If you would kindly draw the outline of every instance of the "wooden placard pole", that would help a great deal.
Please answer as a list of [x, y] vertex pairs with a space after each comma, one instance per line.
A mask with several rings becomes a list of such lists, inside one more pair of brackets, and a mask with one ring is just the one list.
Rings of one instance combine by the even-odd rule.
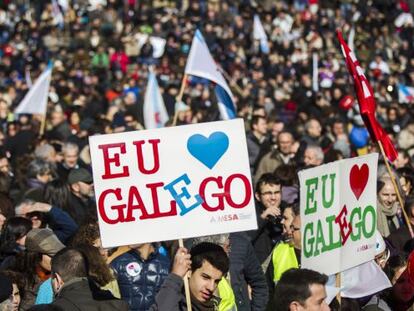
[[[188, 311], [192, 311], [191, 299], [189, 286], [187, 274], [184, 277], [184, 284], [186, 300], [187, 308]], [[179, 247], [184, 247], [183, 239], [179, 239]]]
[[381, 141], [377, 141], [379, 146], [386, 165], [387, 170], [390, 177], [397, 196], [400, 205], [402, 210], [403, 215], [410, 233], [411, 238], [414, 238], [414, 235], [410, 220], [409, 219], [407, 214], [404, 208], [404, 203], [399, 189], [396, 182], [394, 174], [393, 174], [387, 158], [382, 144]]
[[[176, 103], [180, 103], [182, 100], [182, 99], [184, 92], [187, 80], [187, 74], [184, 74], [181, 85], [180, 90], [176, 98]], [[176, 108], [175, 110], [174, 117], [172, 125], [175, 126], [177, 122], [178, 114], [179, 111]]]
[[336, 296], [337, 300], [340, 306], [341, 304], [341, 272], [337, 272], [339, 273], [336, 273], [336, 284], [335, 284], [338, 289], [339, 287], [339, 291]]

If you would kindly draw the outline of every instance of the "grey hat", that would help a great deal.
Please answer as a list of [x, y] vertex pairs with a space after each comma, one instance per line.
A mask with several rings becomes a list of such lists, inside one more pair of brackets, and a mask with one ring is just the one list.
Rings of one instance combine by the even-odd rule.
[[88, 184], [93, 183], [93, 178], [90, 172], [87, 170], [83, 168], [79, 168], [75, 169], [72, 169], [69, 174], [68, 177], [68, 183], [71, 185], [78, 182], [83, 182]]
[[55, 234], [51, 230], [47, 229], [42, 229], [36, 228], [29, 231], [26, 238], [25, 245], [27, 251], [35, 252], [48, 255], [52, 257], [59, 251], [66, 247], [60, 241]]

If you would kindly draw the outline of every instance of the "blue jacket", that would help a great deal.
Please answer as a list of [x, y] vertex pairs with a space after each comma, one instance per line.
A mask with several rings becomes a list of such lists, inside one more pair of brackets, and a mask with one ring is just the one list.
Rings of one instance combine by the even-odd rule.
[[142, 260], [137, 251], [132, 250], [119, 256], [112, 261], [111, 266], [116, 274], [119, 287], [122, 299], [128, 302], [131, 311], [137, 310], [141, 311], [148, 310], [155, 301], [155, 297], [166, 277], [168, 276], [170, 267], [170, 260], [166, 255], [160, 254], [157, 248], [156, 248], [155, 252], [151, 254], [147, 260]]
[[54, 233], [63, 244], [66, 244], [69, 239], [77, 232], [78, 226], [68, 213], [60, 208], [56, 207], [52, 207], [48, 214], [49, 218], [49, 225], [50, 229], [52, 229]]

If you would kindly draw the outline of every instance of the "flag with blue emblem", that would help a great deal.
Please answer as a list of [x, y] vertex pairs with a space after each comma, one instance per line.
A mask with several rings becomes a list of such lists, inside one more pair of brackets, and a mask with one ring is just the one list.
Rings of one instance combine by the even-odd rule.
[[163, 127], [169, 118], [164, 103], [157, 81], [156, 76], [151, 68], [148, 75], [148, 81], [144, 101], [143, 111], [144, 113], [144, 124], [146, 129], [150, 129]]
[[398, 84], [398, 93], [399, 103], [413, 103], [414, 101], [414, 89], [413, 87], [409, 87], [405, 85], [401, 84]]
[[215, 84], [215, 93], [217, 97], [221, 119], [226, 120], [236, 118], [236, 108], [233, 99], [233, 95], [227, 83], [210, 53], [207, 45], [200, 31], [196, 30], [192, 43], [185, 70], [185, 74], [199, 77], [207, 79]]

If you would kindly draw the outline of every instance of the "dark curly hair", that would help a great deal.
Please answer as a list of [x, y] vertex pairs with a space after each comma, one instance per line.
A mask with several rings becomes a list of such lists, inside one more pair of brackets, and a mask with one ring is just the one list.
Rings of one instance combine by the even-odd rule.
[[99, 227], [97, 223], [88, 223], [81, 226], [75, 235], [72, 239], [70, 243], [70, 246], [75, 247], [79, 245], [84, 244], [93, 245], [96, 240], [101, 237], [100, 236]]

